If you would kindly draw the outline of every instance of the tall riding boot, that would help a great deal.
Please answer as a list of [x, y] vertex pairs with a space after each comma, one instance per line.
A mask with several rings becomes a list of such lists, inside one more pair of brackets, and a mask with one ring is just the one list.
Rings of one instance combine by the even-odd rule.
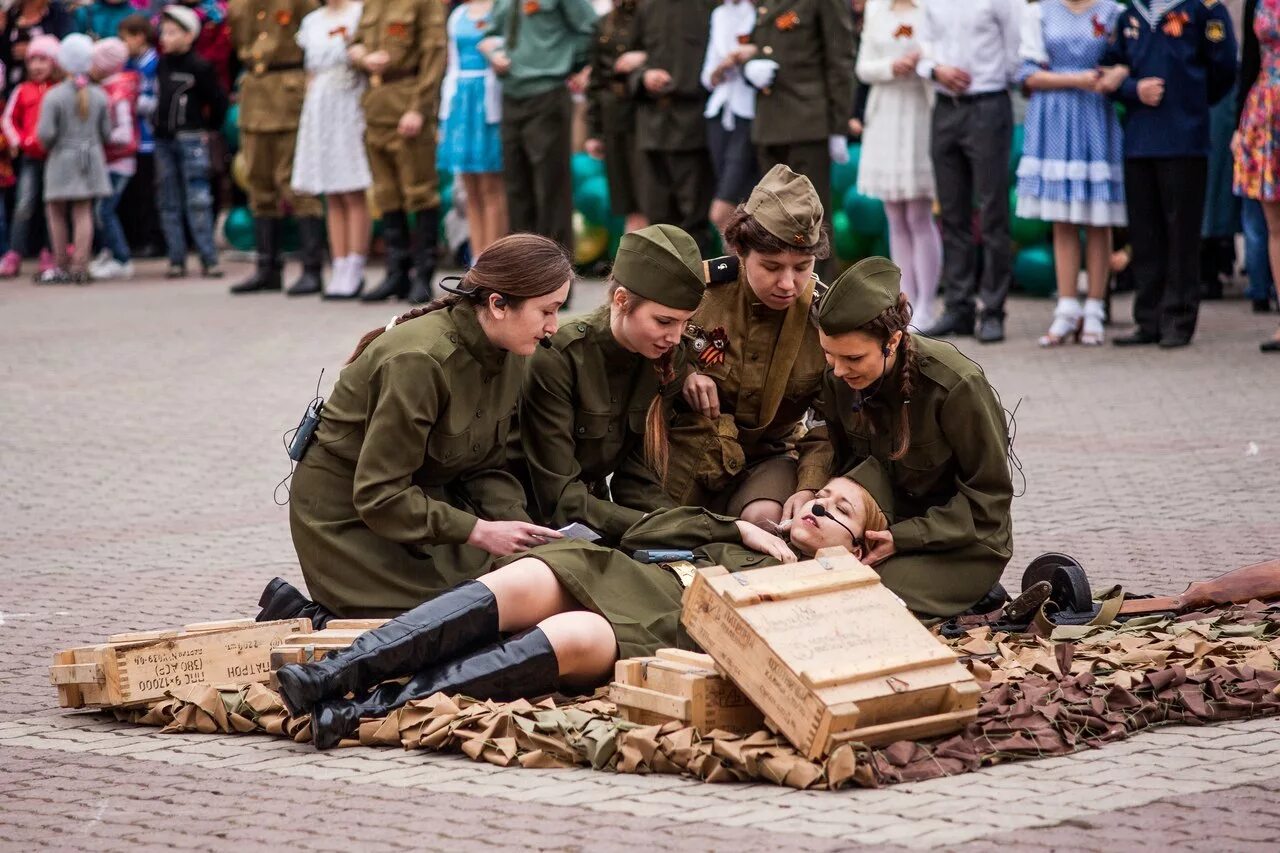
[[270, 291], [278, 291], [282, 289], [281, 273], [280, 248], [281, 220], [273, 217], [255, 217], [254, 223], [255, 233], [256, 263], [255, 272], [247, 279], [229, 288], [232, 294], [239, 294]]
[[299, 221], [299, 232], [301, 247], [302, 274], [286, 292], [290, 296], [308, 295], [320, 293], [323, 287], [322, 279], [326, 236], [325, 221], [319, 217], [301, 217]]
[[302, 617], [309, 618], [316, 630], [323, 629], [329, 621], [338, 617], [321, 605], [308, 599], [298, 590], [282, 578], [276, 577], [266, 587], [260, 597], [259, 605], [262, 609], [254, 621], [262, 622], [291, 619]]
[[384, 301], [392, 297], [403, 298], [408, 295], [411, 285], [408, 272], [410, 263], [409, 238], [407, 215], [404, 211], [386, 211], [382, 215], [383, 237], [386, 248], [386, 276], [378, 287], [362, 296], [362, 301], [369, 302]]
[[427, 303], [432, 297], [433, 291], [432, 285], [436, 268], [439, 221], [439, 208], [431, 208], [418, 211], [414, 227], [412, 286], [407, 299], [413, 304]]
[[458, 694], [481, 700], [511, 701], [523, 697], [534, 697], [553, 692], [559, 688], [559, 663], [553, 647], [541, 629], [536, 627], [464, 657], [423, 669], [406, 683], [392, 682], [381, 685], [359, 700], [337, 699], [318, 703], [312, 710], [311, 728], [313, 744], [319, 751], [331, 748], [356, 731], [361, 718], [379, 718], [413, 700], [429, 697], [439, 692], [450, 696]]
[[498, 637], [498, 606], [493, 593], [478, 581], [467, 581], [436, 598], [422, 604], [378, 628], [360, 635], [349, 648], [313, 663], [285, 665], [277, 673], [281, 696], [290, 713], [296, 716], [309, 711], [312, 706], [324, 699], [343, 696], [419, 670], [439, 660], [446, 660]]

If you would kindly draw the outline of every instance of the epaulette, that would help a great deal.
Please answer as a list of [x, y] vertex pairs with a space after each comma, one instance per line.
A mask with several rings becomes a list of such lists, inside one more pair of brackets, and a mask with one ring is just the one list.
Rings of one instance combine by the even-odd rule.
[[704, 281], [708, 286], [712, 286], [737, 281], [739, 276], [740, 266], [740, 259], [735, 255], [727, 255], [704, 261]]

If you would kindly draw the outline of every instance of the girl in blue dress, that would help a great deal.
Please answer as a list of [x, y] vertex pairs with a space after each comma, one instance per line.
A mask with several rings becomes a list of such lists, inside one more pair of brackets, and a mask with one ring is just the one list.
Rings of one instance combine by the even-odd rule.
[[441, 172], [451, 172], [461, 180], [465, 196], [472, 257], [477, 256], [507, 232], [507, 207], [504, 183], [500, 132], [501, 110], [501, 91], [497, 76], [477, 48], [489, 23], [494, 0], [470, 0], [459, 5], [448, 17], [448, 56], [446, 73], [442, 86], [440, 113], [441, 139], [438, 151], [438, 166]]
[[[1017, 176], [1017, 216], [1052, 222], [1059, 298], [1048, 333], [1040, 339], [1041, 346], [1054, 346], [1073, 339], [1088, 345], [1100, 345], [1104, 340], [1105, 292], [1108, 283], [1112, 227], [1126, 224], [1121, 127], [1109, 101], [1097, 88], [1101, 73], [1098, 66], [1121, 8], [1115, 0], [1043, 0], [1025, 7], [1021, 45], [1022, 67], [1017, 78], [1031, 94], [1024, 126], [1025, 142]], [[1077, 296], [1077, 277], [1081, 265], [1079, 228], [1085, 228], [1088, 293], [1083, 307]]]

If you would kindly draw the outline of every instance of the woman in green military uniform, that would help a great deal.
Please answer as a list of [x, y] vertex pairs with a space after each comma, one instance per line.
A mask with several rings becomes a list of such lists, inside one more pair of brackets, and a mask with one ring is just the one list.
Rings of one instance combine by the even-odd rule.
[[[504, 467], [504, 452], [527, 360], [542, 339], [558, 330], [556, 312], [568, 297], [573, 271], [565, 250], [552, 241], [535, 235], [514, 235], [500, 240], [483, 253], [452, 294], [406, 313], [362, 338], [326, 402], [315, 439], [294, 474], [290, 512], [292, 537], [309, 591], [319, 606], [340, 617], [397, 615], [486, 570], [493, 556], [505, 556], [560, 536], [529, 521], [520, 484]], [[274, 582], [264, 594], [264, 618], [280, 618], [307, 604], [296, 591]]]
[[912, 310], [900, 290], [901, 271], [885, 258], [869, 258], [850, 268], [819, 299], [816, 315], [829, 368], [824, 377], [821, 405], [835, 459], [832, 470], [860, 483], [872, 496], [889, 521], [888, 530], [866, 534], [871, 547], [864, 561], [879, 571], [883, 582], [919, 614], [946, 617], [962, 612], [981, 599], [998, 580], [1011, 555], [1012, 537], [1010, 510], [1012, 494], [1006, 421], [998, 398], [980, 367], [948, 343], [914, 336], [908, 331]]
[[663, 398], [679, 395], [677, 376], [684, 367], [682, 331], [704, 293], [703, 262], [693, 237], [673, 225], [654, 225], [624, 236], [617, 252], [607, 304], [588, 315], [565, 324], [553, 338], [551, 347], [534, 354], [519, 407], [521, 454], [537, 518], [555, 528], [580, 521], [614, 543], [647, 512], [673, 505], [656, 474], [665, 451], [666, 413], [670, 410]]
[[[679, 623], [684, 582], [673, 569], [636, 562], [618, 550], [565, 540], [532, 550], [358, 638], [349, 649], [313, 664], [285, 666], [278, 673], [282, 698], [293, 714], [311, 712], [313, 743], [324, 750], [352, 732], [362, 717], [381, 717], [408, 701], [440, 692], [503, 700], [542, 695], [560, 689], [590, 687], [608, 680], [617, 659], [652, 654], [660, 647], [696, 648]], [[734, 572], [812, 557], [822, 547], [842, 546], [860, 555], [863, 536], [884, 524], [866, 493], [855, 482], [837, 477], [800, 511], [787, 542], [751, 524], [690, 507], [653, 512], [625, 534], [623, 548], [680, 548], [693, 550], [699, 566], [722, 565]], [[408, 683], [387, 683], [364, 695], [364, 689], [409, 674]], [[342, 699], [351, 691], [365, 697], [357, 700]]]
[[725, 229], [725, 241], [737, 256], [741, 270], [735, 282], [709, 287], [704, 302], [692, 318], [687, 334], [695, 369], [684, 382], [683, 395], [689, 410], [678, 414], [671, 430], [670, 467], [664, 484], [676, 504], [702, 506], [755, 522], [779, 522], [796, 488], [813, 490], [825, 482], [831, 454], [825, 441], [806, 441], [803, 420], [819, 394], [824, 360], [809, 313], [815, 287], [814, 264], [829, 254], [829, 239], [823, 229], [823, 207], [810, 180], [779, 164], [770, 171], [732, 215]]

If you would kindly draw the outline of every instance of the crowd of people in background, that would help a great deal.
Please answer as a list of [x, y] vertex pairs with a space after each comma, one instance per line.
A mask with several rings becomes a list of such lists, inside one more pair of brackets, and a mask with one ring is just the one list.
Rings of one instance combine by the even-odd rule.
[[[303, 271], [287, 292], [345, 299], [425, 301], [432, 293], [441, 224], [440, 173], [456, 175], [455, 204], [472, 257], [509, 232], [532, 232], [572, 246], [571, 154], [578, 149], [604, 161], [613, 212], [630, 232], [655, 222], [679, 225], [712, 254], [724, 225], [764, 172], [782, 162], [811, 179], [830, 218], [832, 170], [848, 161], [851, 139], [862, 144], [857, 190], [884, 203], [891, 254], [922, 332], [1001, 341], [1015, 250], [1009, 227], [1014, 216], [1051, 223], [1058, 298], [1041, 345], [1101, 344], [1116, 281], [1134, 288], [1134, 331], [1111, 342], [1177, 348], [1193, 340], [1201, 298], [1216, 298], [1235, 269], [1239, 231], [1252, 308], [1271, 311], [1280, 267], [1280, 0], [724, 0], [328, 0], [187, 0], [167, 6], [148, 0], [14, 0], [3, 13], [4, 106], [0, 160], [0, 277], [16, 277], [31, 257], [41, 283], [130, 277], [133, 256], [167, 255], [169, 277], [187, 276], [190, 245], [206, 278], [221, 276], [214, 221], [245, 190], [253, 216], [257, 267], [233, 293], [282, 290], [282, 218], [297, 218]], [[242, 189], [231, 182], [229, 147], [220, 129], [235, 102], [245, 174]], [[374, 219], [380, 220], [388, 272], [375, 287], [363, 281]], [[1021, 146], [1014, 194], [1007, 169]], [[823, 279], [834, 278], [834, 258], [818, 265]], [[1280, 329], [1262, 349], [1280, 351]]]

